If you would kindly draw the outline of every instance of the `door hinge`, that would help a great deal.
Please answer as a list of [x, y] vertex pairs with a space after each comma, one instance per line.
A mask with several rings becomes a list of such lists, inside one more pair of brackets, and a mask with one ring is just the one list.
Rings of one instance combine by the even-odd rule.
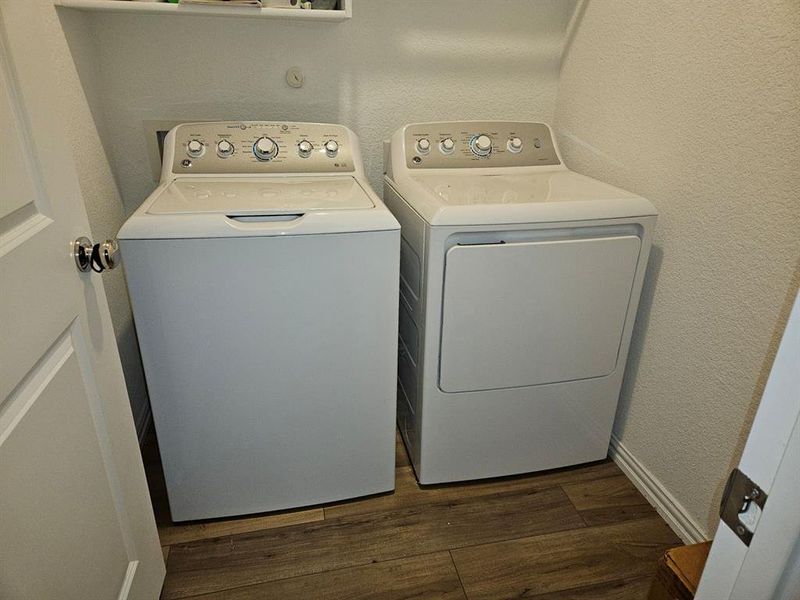
[[768, 496], [768, 495], [744, 473], [738, 469], [734, 469], [729, 476], [720, 505], [720, 519], [749, 547]]

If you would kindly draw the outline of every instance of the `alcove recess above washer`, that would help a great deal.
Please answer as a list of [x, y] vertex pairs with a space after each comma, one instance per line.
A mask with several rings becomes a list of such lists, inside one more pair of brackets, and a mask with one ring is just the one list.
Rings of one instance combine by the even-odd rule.
[[327, 22], [339, 22], [352, 18], [352, 0], [339, 0], [337, 10], [276, 8], [272, 7], [261, 8], [253, 6], [238, 6], [187, 4], [181, 4], [162, 2], [143, 2], [127, 0], [54, 0], [56, 6], [75, 10], [105, 12], [193, 16], [209, 16], [247, 18], [288, 19]]

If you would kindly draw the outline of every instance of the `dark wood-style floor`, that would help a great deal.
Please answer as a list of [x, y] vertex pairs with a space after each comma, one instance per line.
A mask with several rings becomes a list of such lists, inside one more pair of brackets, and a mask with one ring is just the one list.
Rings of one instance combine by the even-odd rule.
[[143, 452], [167, 570], [162, 599], [201, 597], [205, 600], [276, 599], [280, 600], [399, 599], [495, 600], [522, 598], [573, 600], [637, 600], [645, 598], [660, 554], [681, 542], [611, 460], [526, 476], [473, 483], [419, 488], [398, 438], [395, 493], [294, 511], [178, 525], [171, 522], [155, 437], [151, 436]]

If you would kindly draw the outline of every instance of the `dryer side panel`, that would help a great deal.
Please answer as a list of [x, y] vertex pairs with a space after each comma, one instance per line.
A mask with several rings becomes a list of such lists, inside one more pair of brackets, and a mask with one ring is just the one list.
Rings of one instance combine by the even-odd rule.
[[426, 266], [425, 241], [425, 225], [422, 219], [394, 189], [385, 179], [383, 199], [387, 206], [401, 225], [399, 301], [398, 371], [398, 425], [408, 448], [412, 463], [418, 468], [420, 452], [419, 440], [420, 436], [421, 365], [423, 358], [425, 292], [424, 287], [424, 274]]
[[538, 385], [607, 376], [616, 369], [618, 357], [641, 246], [641, 239], [634, 235], [454, 246], [447, 251], [442, 316], [440, 387], [444, 392], [463, 392]]

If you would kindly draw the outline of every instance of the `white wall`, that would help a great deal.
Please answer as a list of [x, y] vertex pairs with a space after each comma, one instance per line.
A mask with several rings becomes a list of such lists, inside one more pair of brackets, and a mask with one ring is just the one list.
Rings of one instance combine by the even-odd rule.
[[713, 533], [719, 499], [728, 472], [737, 462], [797, 285], [800, 250], [800, 7], [796, 0], [727, 0], [652, 2], [617, 0], [586, 3], [562, 66], [556, 117], [557, 133], [567, 162], [575, 169], [646, 196], [654, 202], [660, 214], [652, 260], [635, 333], [615, 431], [625, 448], [676, 498], [703, 533]]
[[[360, 136], [370, 180], [378, 187], [382, 170], [382, 140], [405, 122], [446, 119], [495, 118], [552, 120], [564, 31], [575, 2], [569, 0], [485, 2], [481, 0], [354, 0], [353, 19], [342, 23], [309, 23], [249, 19], [101, 14], [87, 15], [85, 38], [92, 39], [93, 53], [79, 58], [79, 69], [93, 99], [91, 106], [129, 214], [154, 187], [142, 130], [144, 120], [277, 119], [344, 123]], [[306, 79], [305, 87], [296, 90], [285, 84], [285, 71], [295, 64], [303, 69]]]

